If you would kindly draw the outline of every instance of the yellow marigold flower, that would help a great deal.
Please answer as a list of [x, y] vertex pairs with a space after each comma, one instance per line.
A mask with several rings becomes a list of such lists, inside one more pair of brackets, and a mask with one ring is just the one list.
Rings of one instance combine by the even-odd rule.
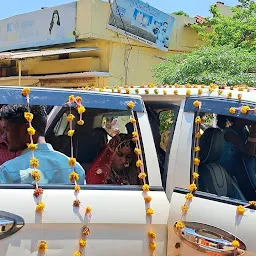
[[73, 256], [82, 256], [82, 253], [78, 251], [76, 251]]
[[239, 101], [243, 100], [242, 99], [242, 94], [238, 94], [237, 96]]
[[242, 205], [237, 206], [237, 209], [236, 210], [238, 215], [244, 215], [245, 209]]
[[213, 88], [209, 88], [208, 90], [210, 94], [215, 90]]
[[83, 114], [86, 110], [84, 106], [79, 106], [77, 109], [77, 110], [79, 114]]
[[40, 203], [37, 203], [36, 208], [36, 212], [42, 212], [44, 210], [45, 206], [46, 205], [42, 202], [38, 202]]
[[150, 196], [145, 196], [144, 199], [145, 203], [150, 203], [152, 201], [152, 197]]
[[191, 90], [187, 90], [186, 92], [186, 96], [190, 96], [191, 94]]
[[133, 132], [132, 135], [133, 138], [132, 139], [133, 143], [134, 142], [138, 140], [138, 132]]
[[222, 95], [223, 91], [222, 90], [218, 90], [218, 95]]
[[28, 143], [27, 146], [29, 150], [33, 151], [37, 149], [38, 148], [37, 144], [32, 143]]
[[236, 109], [233, 107], [232, 106], [229, 110], [229, 111], [231, 114], [235, 114], [236, 113]]
[[75, 99], [75, 96], [74, 95], [70, 95], [69, 97], [69, 101], [70, 103], [74, 103]]
[[148, 176], [144, 173], [141, 173], [138, 175], [139, 179], [143, 179], [142, 180], [146, 178]]
[[243, 91], [245, 89], [243, 87], [239, 87], [238, 90], [239, 91]]
[[76, 162], [76, 158], [71, 158], [73, 157], [69, 158], [68, 162], [70, 166], [73, 166], [71, 167], [75, 166]]
[[142, 187], [143, 192], [148, 192], [150, 188], [151, 187], [147, 184], [144, 184]]
[[202, 136], [201, 135], [200, 132], [196, 132], [195, 134], [195, 138], [198, 139]]
[[76, 191], [74, 192], [79, 192], [80, 190], [80, 186], [79, 185], [75, 185], [74, 190]]
[[154, 210], [152, 208], [148, 208], [146, 211], [146, 214], [149, 215], [153, 215], [154, 214]]
[[90, 229], [86, 227], [85, 227], [82, 232], [83, 235], [88, 236], [90, 235]]
[[256, 201], [249, 201], [249, 204], [252, 206], [256, 207]]
[[69, 130], [68, 132], [68, 136], [71, 137], [74, 135], [75, 130]]
[[137, 160], [136, 162], [136, 166], [139, 167], [141, 167], [143, 164], [141, 160]]
[[127, 89], [125, 90], [126, 94], [130, 94], [130, 89]]
[[30, 166], [33, 168], [37, 168], [39, 165], [39, 160], [36, 158], [34, 157], [30, 159]]
[[168, 94], [166, 90], [163, 90], [163, 95], [167, 95]]
[[156, 233], [150, 231], [149, 233], [148, 231], [148, 237], [151, 239], [155, 239], [156, 237]]
[[35, 135], [36, 131], [33, 127], [31, 127], [27, 128], [27, 130], [28, 134], [32, 136]]
[[185, 87], [187, 88], [191, 88], [191, 84], [186, 84]]
[[198, 115], [195, 119], [195, 123], [197, 124], [201, 124], [201, 117], [199, 116]]
[[181, 208], [183, 214], [186, 214], [188, 211], [188, 206], [186, 205], [182, 205]]
[[73, 206], [75, 207], [79, 207], [81, 202], [79, 202], [81, 201], [77, 199], [73, 201]]
[[199, 166], [200, 164], [200, 159], [196, 158], [194, 158], [194, 164], [195, 166]]
[[74, 171], [72, 172], [71, 172], [69, 176], [70, 182], [75, 183], [75, 181], [79, 180], [79, 174]]
[[189, 185], [189, 191], [192, 192], [196, 191], [197, 189], [197, 188], [196, 184], [193, 183]]
[[199, 108], [201, 103], [199, 103], [201, 102], [197, 100], [193, 102], [193, 106], [196, 108]]
[[76, 96], [75, 99], [76, 102], [81, 103], [82, 99], [82, 97], [78, 96]]
[[254, 114], [256, 114], [256, 108], [254, 108]]
[[199, 152], [201, 150], [199, 146], [198, 146], [194, 148], [194, 152]]
[[72, 114], [69, 114], [66, 119], [68, 122], [72, 122], [75, 118], [76, 117]]
[[238, 248], [240, 245], [239, 241], [235, 240], [232, 241], [232, 245], [234, 248]]
[[227, 95], [227, 97], [228, 99], [232, 97], [232, 92], [229, 92]]
[[174, 90], [173, 93], [176, 95], [178, 95], [178, 90]]
[[136, 123], [136, 119], [135, 118], [131, 118], [130, 121], [133, 125], [134, 124]]
[[198, 85], [196, 84], [192, 87], [194, 88], [198, 88]]
[[193, 178], [193, 179], [197, 180], [199, 178], [199, 174], [196, 172], [195, 172], [192, 174]]
[[148, 88], [154, 88], [155, 85], [153, 83], [149, 83]]
[[85, 211], [87, 215], [88, 214], [92, 212], [92, 208], [89, 206], [87, 206]]
[[28, 87], [26, 87], [22, 89], [22, 94], [25, 98], [26, 97], [28, 96], [30, 92], [30, 88]]
[[250, 107], [248, 106], [243, 106], [241, 109], [241, 113], [246, 114], [247, 114], [250, 109]]
[[141, 153], [141, 149], [137, 148], [135, 148], [134, 151], [136, 155], [140, 155]]
[[44, 252], [48, 249], [48, 245], [46, 241], [40, 241], [38, 245], [38, 251], [42, 253], [46, 253]]
[[200, 95], [204, 92], [203, 91], [202, 89], [198, 89], [198, 95]]
[[155, 242], [150, 242], [149, 245], [149, 247], [151, 251], [155, 251], [157, 246]]
[[155, 88], [154, 92], [157, 96], [159, 93], [160, 92], [156, 89]]
[[40, 172], [37, 170], [33, 170], [31, 174], [32, 178], [37, 182], [40, 180]]
[[79, 120], [78, 122], [77, 120], [77, 124], [81, 126], [84, 125], [84, 121], [83, 120]]
[[175, 224], [175, 226], [177, 229], [181, 229], [185, 228], [185, 226], [184, 222], [180, 221], [176, 221], [178, 222]]
[[188, 201], [191, 201], [193, 198], [193, 194], [192, 193], [188, 193], [185, 195], [185, 199]]
[[147, 89], [145, 89], [145, 94], [149, 94], [149, 90]]
[[32, 122], [33, 118], [33, 114], [29, 112], [24, 112], [24, 117], [28, 122]]
[[133, 109], [135, 107], [135, 103], [131, 101], [127, 103], [127, 107], [130, 109]]
[[103, 92], [103, 88], [99, 88], [99, 92]]
[[79, 243], [80, 247], [84, 248], [86, 245], [87, 241], [83, 239], [80, 239]]

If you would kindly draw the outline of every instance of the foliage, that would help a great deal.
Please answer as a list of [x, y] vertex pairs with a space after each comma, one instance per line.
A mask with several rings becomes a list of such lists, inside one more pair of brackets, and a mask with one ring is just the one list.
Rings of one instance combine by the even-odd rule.
[[182, 16], [189, 17], [189, 15], [183, 11], [181, 10], [179, 11], [171, 13], [178, 16]]
[[159, 118], [160, 122], [160, 135], [164, 133], [166, 131], [170, 130], [171, 127], [173, 122], [173, 112], [171, 111], [164, 111], [160, 112]]
[[193, 28], [198, 31], [199, 38], [207, 43], [212, 46], [216, 46], [229, 45], [233, 47], [239, 47], [251, 50], [256, 50], [256, 2], [253, 0], [240, 0], [241, 6], [232, 8], [233, 14], [232, 16], [226, 16], [220, 13], [215, 4], [211, 6], [210, 11], [213, 17], [211, 18], [207, 18], [207, 25], [192, 25]]
[[233, 85], [240, 84], [246, 84], [250, 86], [256, 86], [256, 74], [249, 73], [250, 69], [256, 68], [256, 51], [249, 52], [248, 50], [239, 48], [232, 48], [232, 46], [211, 46], [209, 47], [202, 47], [190, 53], [175, 55], [171, 56], [164, 62], [154, 67], [155, 77], [157, 81], [163, 84], [184, 84], [188, 83], [197, 84], [209, 84], [211, 83]]

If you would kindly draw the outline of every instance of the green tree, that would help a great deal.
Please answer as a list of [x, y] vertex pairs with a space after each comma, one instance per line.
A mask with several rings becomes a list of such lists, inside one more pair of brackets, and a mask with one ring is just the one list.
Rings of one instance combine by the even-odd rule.
[[207, 18], [207, 25], [193, 25], [193, 27], [199, 34], [199, 38], [204, 41], [209, 45], [214, 46], [229, 45], [234, 47], [238, 47], [245, 48], [251, 50], [256, 50], [256, 2], [253, 0], [240, 0], [241, 6], [232, 8], [233, 14], [232, 16], [226, 16], [220, 13], [215, 4], [210, 7], [210, 11], [212, 15], [212, 18]]
[[156, 80], [160, 83], [165, 84], [184, 84], [188, 83], [197, 84], [209, 84], [211, 83], [232, 85], [241, 84], [246, 84], [250, 86], [256, 86], [256, 74], [248, 72], [256, 67], [256, 52], [251, 52], [245, 49], [237, 48], [228, 45], [226, 46], [212, 46], [199, 48], [191, 53], [182, 54], [170, 56], [165, 62], [158, 65], [153, 68]]
[[182, 16], [189, 17], [189, 15], [183, 11], [181, 10], [179, 11], [171, 13], [175, 15]]

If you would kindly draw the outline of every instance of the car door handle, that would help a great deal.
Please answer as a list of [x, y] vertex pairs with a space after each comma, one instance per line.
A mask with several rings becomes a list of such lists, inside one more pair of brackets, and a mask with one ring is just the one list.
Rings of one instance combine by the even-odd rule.
[[14, 214], [2, 211], [0, 211], [0, 239], [3, 239], [15, 233], [21, 229], [24, 225], [24, 221], [21, 217]]
[[[186, 228], [178, 229], [174, 226], [175, 233], [179, 236], [182, 241], [194, 249], [212, 256], [222, 255], [227, 256], [242, 255], [246, 252], [246, 247], [244, 243], [239, 239], [233, 235], [225, 231], [215, 227], [200, 223], [192, 222], [184, 222]], [[232, 241], [236, 239], [240, 245], [236, 250], [232, 245]]]

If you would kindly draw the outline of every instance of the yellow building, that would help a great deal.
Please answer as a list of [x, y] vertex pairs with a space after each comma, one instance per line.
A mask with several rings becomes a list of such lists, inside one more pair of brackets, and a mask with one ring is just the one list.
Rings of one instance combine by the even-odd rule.
[[[68, 87], [103, 86], [109, 86], [129, 84], [147, 84], [154, 81], [151, 67], [163, 61], [169, 54], [173, 54], [191, 51], [201, 43], [198, 39], [196, 32], [188, 25], [196, 22], [196, 18], [192, 18], [173, 15], [174, 21], [171, 32], [170, 37], [169, 47], [167, 52], [154, 48], [151, 46], [111, 30], [107, 29], [111, 8], [110, 3], [99, 0], [80, 0], [76, 5], [76, 25], [73, 33], [76, 39], [75, 42], [55, 45], [47, 45], [39, 47], [40, 51], [68, 48], [91, 48], [84, 51], [50, 55], [44, 56], [38, 56], [31, 58], [20, 58], [20, 63], [15, 56], [10, 60], [4, 59], [1, 53], [0, 85], [14, 85], [19, 83], [19, 62], [21, 67], [22, 75], [21, 85]], [[23, 17], [29, 14], [19, 15]], [[28, 47], [26, 50], [33, 49]], [[23, 48], [18, 51], [24, 51]]]

